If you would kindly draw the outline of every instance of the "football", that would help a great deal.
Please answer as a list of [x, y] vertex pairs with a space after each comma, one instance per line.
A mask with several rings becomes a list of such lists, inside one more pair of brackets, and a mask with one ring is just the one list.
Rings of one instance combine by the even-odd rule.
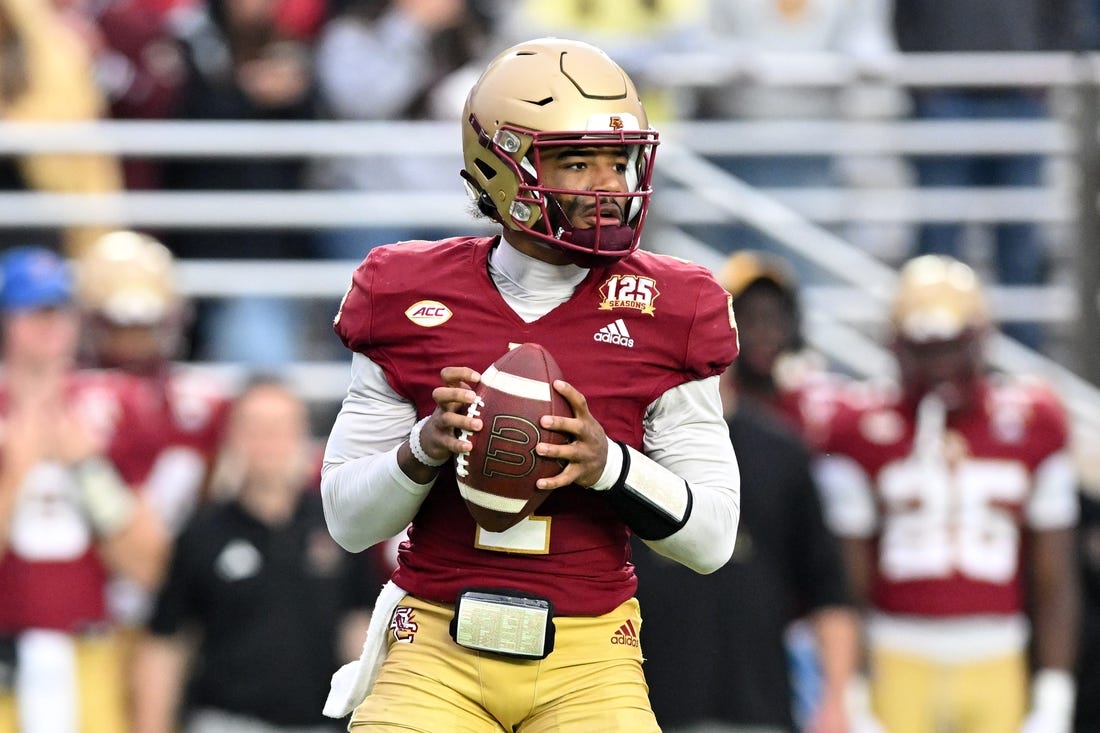
[[483, 371], [481, 382], [474, 387], [478, 399], [467, 409], [467, 414], [483, 420], [483, 429], [475, 433], [464, 431], [459, 436], [473, 443], [472, 450], [455, 456], [459, 491], [476, 523], [487, 531], [502, 532], [532, 513], [551, 492], [538, 490], [535, 485], [538, 479], [557, 475], [564, 468], [560, 461], [540, 457], [534, 451], [538, 442], [563, 444], [571, 440], [568, 435], [544, 429], [539, 425], [542, 415], [573, 416], [567, 401], [552, 388], [553, 380], [563, 378], [559, 367], [550, 353], [538, 343], [524, 343], [510, 350]]

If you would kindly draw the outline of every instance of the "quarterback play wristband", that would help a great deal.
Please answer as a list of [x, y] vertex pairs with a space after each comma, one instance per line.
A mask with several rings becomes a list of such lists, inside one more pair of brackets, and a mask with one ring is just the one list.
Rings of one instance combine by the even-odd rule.
[[692, 495], [688, 484], [681, 478], [643, 454], [624, 444], [618, 443], [622, 451], [623, 465], [618, 479], [608, 492], [608, 497], [613, 507], [626, 524], [643, 540], [660, 540], [672, 535], [686, 524], [692, 508]]
[[448, 460], [447, 458], [439, 459], [431, 458], [423, 449], [420, 439], [420, 433], [422, 428], [430, 418], [430, 416], [423, 418], [412, 427], [408, 440], [411, 452], [416, 460], [427, 467], [437, 468], [443, 465]]

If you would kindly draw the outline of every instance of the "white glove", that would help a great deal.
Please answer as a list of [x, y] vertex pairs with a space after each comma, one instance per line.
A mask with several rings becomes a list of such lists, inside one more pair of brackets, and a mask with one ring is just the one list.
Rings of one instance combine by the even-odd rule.
[[846, 696], [850, 733], [886, 733], [885, 729], [873, 714], [869, 684], [864, 676], [855, 676], [849, 684]]
[[1075, 703], [1076, 685], [1071, 673], [1064, 670], [1052, 669], [1041, 669], [1035, 676], [1032, 682], [1030, 711], [1021, 726], [1020, 733], [1071, 733], [1073, 725], [1073, 715]]
[[74, 466], [73, 470], [80, 492], [80, 498], [85, 512], [97, 534], [102, 537], [110, 537], [123, 529], [130, 523], [137, 508], [137, 499], [119, 475], [114, 466], [105, 459], [96, 457], [84, 460]]

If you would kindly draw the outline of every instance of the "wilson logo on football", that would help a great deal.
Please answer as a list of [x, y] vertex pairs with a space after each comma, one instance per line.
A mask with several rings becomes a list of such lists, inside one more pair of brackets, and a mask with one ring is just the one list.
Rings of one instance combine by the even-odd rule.
[[430, 328], [441, 325], [446, 322], [452, 317], [453, 313], [446, 305], [434, 300], [424, 300], [416, 302], [406, 310], [405, 314], [408, 319], [419, 326]]
[[623, 645], [633, 647], [640, 647], [640, 642], [636, 630], [631, 620], [627, 620], [614, 634], [610, 640], [613, 645]]
[[608, 343], [630, 348], [634, 347], [634, 340], [631, 336], [623, 319], [617, 319], [617, 320], [604, 326], [593, 335], [593, 339], [598, 342]]

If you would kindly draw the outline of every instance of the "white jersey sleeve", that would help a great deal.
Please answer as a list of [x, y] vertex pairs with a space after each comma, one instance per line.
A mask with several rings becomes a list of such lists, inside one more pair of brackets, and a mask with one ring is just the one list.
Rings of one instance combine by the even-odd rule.
[[431, 484], [416, 484], [399, 468], [396, 455], [398, 447], [407, 437], [416, 419], [415, 407], [393, 391], [377, 364], [357, 352], [352, 359], [351, 383], [328, 439], [324, 457], [321, 488], [326, 519], [330, 533], [337, 542], [350, 551], [359, 551], [397, 534], [407, 527], [431, 488]]
[[692, 493], [692, 511], [684, 527], [667, 538], [646, 542], [655, 551], [701, 573], [713, 572], [726, 563], [732, 555], [739, 521], [740, 501], [740, 480], [736, 457], [722, 413], [718, 375], [701, 380], [688, 382], [669, 390], [651, 404], [645, 416], [644, 451], [646, 455], [687, 482]]

